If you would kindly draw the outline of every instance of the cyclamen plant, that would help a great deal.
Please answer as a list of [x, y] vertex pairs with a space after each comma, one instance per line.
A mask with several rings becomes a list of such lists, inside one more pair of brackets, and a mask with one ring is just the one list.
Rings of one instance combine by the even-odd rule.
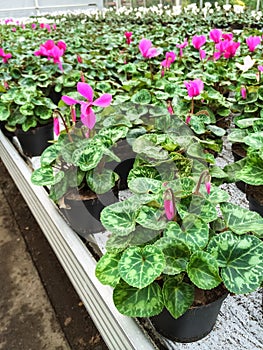
[[[148, 178], [131, 179], [129, 186], [134, 195], [122, 202], [114, 204], [104, 209], [101, 214], [101, 220], [104, 226], [111, 234], [106, 245], [107, 252], [99, 261], [96, 268], [96, 275], [100, 282], [113, 287], [113, 302], [120, 313], [132, 317], [149, 317], [159, 314], [165, 306], [175, 319], [184, 314], [194, 302], [196, 289], [203, 292], [222, 286], [227, 291], [237, 294], [249, 293], [260, 287], [263, 279], [263, 243], [257, 236], [262, 236], [263, 220], [258, 214], [228, 202], [228, 193], [213, 186], [209, 195], [210, 188], [203, 186], [203, 181], [208, 181], [203, 177], [209, 173], [205, 172], [201, 174], [202, 180], [197, 184], [190, 178], [182, 178], [165, 182]], [[216, 210], [219, 205], [221, 214]], [[175, 205], [171, 205], [172, 198]]]
[[63, 55], [66, 49], [66, 45], [64, 41], [58, 41], [56, 45], [53, 40], [47, 40], [44, 44], [40, 45], [40, 49], [34, 52], [35, 57], [36, 56], [43, 56], [47, 57], [47, 59], [53, 58], [53, 62], [57, 64], [60, 70], [63, 70], [62, 65], [61, 58]]

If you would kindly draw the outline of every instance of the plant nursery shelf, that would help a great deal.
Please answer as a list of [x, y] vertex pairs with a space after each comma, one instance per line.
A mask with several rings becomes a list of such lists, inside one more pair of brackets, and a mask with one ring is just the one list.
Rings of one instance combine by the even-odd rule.
[[[262, 349], [263, 340], [262, 319], [262, 295], [260, 291], [254, 292], [247, 296], [228, 297], [224, 303], [214, 330], [205, 338], [195, 343], [184, 344], [168, 341], [157, 334], [148, 320], [144, 320], [140, 323], [131, 318], [121, 315], [116, 309], [112, 300], [112, 289], [101, 284], [95, 276], [96, 260], [74, 231], [68, 226], [55, 205], [49, 198], [44, 188], [32, 184], [30, 179], [32, 171], [16, 149], [5, 137], [0, 130], [0, 155], [2, 160], [16, 184], [36, 219], [53, 250], [83, 303], [110, 350], [149, 350], [160, 349], [160, 344], [170, 350], [191, 350], [196, 348], [200, 350], [217, 349], [234, 350], [238, 349], [247, 350], [255, 350]], [[96, 244], [95, 236], [92, 235]]]
[[44, 188], [31, 184], [31, 175], [32, 171], [14, 147], [3, 135], [0, 130], [0, 152], [2, 160], [9, 172], [36, 219], [48, 241], [73, 285], [75, 289], [104, 339], [109, 349], [116, 350], [116, 349], [129, 350], [143, 349], [148, 350], [156, 349], [150, 338], [146, 337], [142, 330], [133, 319], [123, 316], [117, 312], [112, 301], [112, 293], [111, 289], [101, 284], [95, 276], [95, 271], [96, 261], [77, 235], [67, 224], [54, 204], [50, 200], [47, 193]]

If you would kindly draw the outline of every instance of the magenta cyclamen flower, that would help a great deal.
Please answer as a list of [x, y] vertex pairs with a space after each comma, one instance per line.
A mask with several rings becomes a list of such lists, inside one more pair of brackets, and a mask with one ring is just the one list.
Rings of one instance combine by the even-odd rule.
[[241, 95], [243, 99], [246, 99], [247, 95], [246, 88], [244, 87], [242, 87], [240, 93], [241, 91]]
[[262, 72], [263, 72], [263, 66], [261, 65], [259, 65], [258, 68], [259, 71]]
[[211, 182], [209, 181], [207, 182], [205, 182], [205, 185], [208, 196], [211, 192]]
[[192, 43], [194, 47], [194, 48], [199, 50], [206, 42], [206, 37], [203, 35], [199, 35], [201, 36], [194, 35], [192, 39]]
[[221, 40], [222, 32], [220, 29], [214, 29], [210, 31], [209, 36], [212, 41], [217, 44]]
[[2, 57], [2, 62], [4, 63], [8, 63], [8, 61], [12, 56], [12, 54], [10, 53], [5, 53], [3, 49], [1, 47], [0, 50], [0, 57]]
[[48, 60], [51, 58], [53, 58], [53, 62], [58, 64], [59, 67], [62, 71], [62, 67], [61, 58], [63, 55], [66, 49], [66, 45], [64, 41], [58, 41], [58, 43], [56, 45], [54, 41], [50, 39], [51, 40], [47, 40], [44, 44], [40, 45], [40, 49], [34, 52], [34, 55], [37, 56], [44, 56], [48, 58]]
[[172, 190], [169, 188], [170, 189], [166, 189], [164, 193], [164, 204], [165, 214], [168, 220], [173, 220], [175, 216], [175, 205]]
[[110, 105], [112, 99], [112, 95], [110, 94], [104, 94], [94, 101], [93, 100], [93, 91], [92, 87], [88, 84], [83, 82], [79, 82], [77, 85], [77, 90], [80, 94], [86, 98], [88, 102], [77, 100], [74, 99], [68, 96], [62, 96], [62, 100], [68, 105], [80, 104], [81, 108], [81, 116], [80, 116], [82, 123], [88, 127], [89, 129], [93, 129], [93, 126], [94, 128], [96, 122], [96, 118], [95, 114], [92, 109], [92, 106], [106, 107]]
[[176, 59], [176, 55], [172, 50], [171, 52], [167, 52], [166, 55], [166, 59], [161, 62], [161, 66], [169, 69], [171, 65], [175, 60]]
[[235, 42], [231, 40], [230, 41], [226, 40], [222, 41], [217, 44], [216, 45], [216, 50], [218, 50], [219, 51], [215, 52], [214, 57], [216, 59], [220, 58], [222, 54], [225, 58], [231, 58], [235, 56], [236, 52], [240, 45], [240, 43], [239, 42]]
[[184, 42], [181, 44], [177, 44], [176, 47], [180, 49], [180, 57], [183, 57], [183, 48], [185, 48], [188, 44], [188, 42], [187, 37]]
[[124, 34], [126, 38], [126, 42], [129, 46], [131, 43], [132, 39], [131, 38], [133, 33], [131, 32], [125, 32]]
[[60, 128], [59, 121], [58, 117], [56, 117], [53, 119], [53, 123], [54, 131], [55, 135], [58, 136], [60, 132]]
[[197, 96], [200, 95], [204, 88], [204, 84], [202, 80], [198, 79], [191, 81], [188, 82], [184, 81], [184, 84], [187, 89], [188, 93], [188, 96], [192, 98]]
[[160, 53], [160, 52], [157, 48], [153, 47], [152, 48], [152, 44], [151, 40], [145, 38], [141, 40], [139, 44], [139, 49], [143, 57], [148, 58], [150, 58], [158, 56]]
[[231, 41], [233, 38], [233, 33], [223, 33], [222, 35], [222, 39], [229, 41]]
[[261, 42], [261, 37], [257, 36], [251, 36], [247, 38], [246, 37], [246, 42], [248, 46], [249, 51], [252, 52], [256, 49], [256, 48]]
[[199, 53], [200, 59], [202, 60], [206, 58], [206, 51], [201, 49], [200, 48]]

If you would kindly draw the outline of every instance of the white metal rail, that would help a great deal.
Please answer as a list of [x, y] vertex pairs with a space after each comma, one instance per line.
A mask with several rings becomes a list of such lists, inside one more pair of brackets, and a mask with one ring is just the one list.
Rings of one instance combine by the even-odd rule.
[[85, 246], [76, 234], [66, 223], [57, 208], [49, 198], [44, 188], [32, 184], [30, 180], [31, 175], [31, 171], [29, 167], [24, 161], [14, 147], [3, 135], [0, 130], [0, 156], [2, 160], [16, 184], [41, 228], [43, 232], [83, 303], [110, 350], [155, 350], [156, 346], [137, 324], [133, 319], [121, 315], [116, 309], [112, 300], [112, 289], [101, 284], [97, 279], [95, 275], [95, 270], [96, 262], [92, 255]]

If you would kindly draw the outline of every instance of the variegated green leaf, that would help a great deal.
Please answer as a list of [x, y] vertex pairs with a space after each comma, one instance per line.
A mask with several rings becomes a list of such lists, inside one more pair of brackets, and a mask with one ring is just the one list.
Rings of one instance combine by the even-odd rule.
[[160, 249], [150, 245], [148, 245], [142, 248], [138, 247], [131, 247], [125, 250], [119, 262], [119, 272], [122, 279], [127, 283], [132, 286], [140, 289], [145, 287], [152, 283], [163, 272], [165, 265], [165, 259], [164, 255]]
[[45, 166], [47, 167], [42, 167], [38, 169], [37, 169], [32, 173], [31, 180], [33, 184], [43, 186], [53, 185], [59, 182], [63, 179], [64, 175], [64, 172], [62, 171], [54, 172], [53, 168], [50, 166]]
[[157, 193], [161, 191], [162, 183], [161, 181], [149, 178], [142, 177], [138, 177], [129, 181], [129, 189], [135, 193], [141, 194], [148, 193]]
[[79, 150], [74, 151], [72, 158], [73, 163], [80, 167], [81, 170], [86, 171], [93, 169], [98, 165], [101, 160], [103, 155], [103, 151], [102, 147], [98, 148], [94, 147], [90, 147], [85, 149], [80, 152]]
[[217, 259], [219, 266], [221, 266], [221, 277], [227, 289], [231, 292], [236, 294], [251, 293], [261, 286], [263, 278], [263, 242], [255, 236], [249, 235], [238, 236], [229, 231], [227, 231], [213, 237], [210, 242], [207, 248], [210, 253]]
[[186, 178], [181, 178], [171, 181], [170, 180], [167, 184], [167, 187], [171, 188], [173, 192], [175, 197], [183, 198], [188, 196], [192, 193], [195, 186], [195, 182], [192, 178], [184, 177]]
[[245, 158], [246, 160], [245, 164], [242, 168], [236, 175], [237, 179], [245, 182], [248, 184], [257, 186], [262, 185], [263, 185], [263, 159], [259, 156], [255, 157], [249, 157]]
[[160, 230], [150, 229], [137, 225], [135, 229], [135, 231], [133, 231], [133, 236], [129, 244], [134, 246], [137, 245], [142, 245], [153, 240], [154, 239], [159, 235], [161, 231]]
[[219, 270], [217, 261], [214, 256], [206, 252], [202, 251], [198, 251], [193, 253], [188, 264], [187, 268], [187, 272], [190, 279], [197, 287], [201, 289], [208, 290], [212, 289], [218, 286], [222, 281], [219, 275]]
[[160, 231], [156, 231], [151, 229], [148, 229], [138, 225], [135, 228], [135, 230], [126, 236], [121, 236], [117, 234], [113, 233], [107, 241], [106, 243], [106, 247], [107, 251], [112, 252], [121, 251], [130, 246], [133, 246], [142, 245], [153, 240], [155, 238], [160, 234]]
[[169, 278], [164, 282], [162, 293], [163, 293], [164, 305], [175, 319], [179, 318], [182, 315], [187, 311], [192, 304], [194, 300], [194, 286], [184, 282], [178, 283], [177, 279], [173, 278]]
[[142, 226], [149, 229], [158, 230], [164, 229], [167, 223], [163, 210], [157, 208], [146, 206], [142, 206], [140, 210], [139, 214], [136, 219], [136, 222]]
[[249, 146], [253, 147], [255, 149], [262, 149], [263, 147], [263, 131], [259, 131], [261, 132], [256, 132], [249, 135], [244, 138], [243, 141], [245, 143]]
[[58, 157], [60, 153], [60, 150], [61, 148], [59, 144], [53, 144], [45, 149], [41, 155], [40, 162], [41, 162], [41, 166], [49, 165], [55, 161]]
[[99, 131], [99, 135], [109, 137], [112, 141], [112, 143], [114, 143], [121, 139], [124, 139], [126, 136], [129, 129], [127, 126], [114, 126], [116, 127], [111, 127], [102, 129]]
[[235, 233], [239, 235], [251, 232], [255, 233], [255, 234], [263, 236], [263, 218], [257, 213], [228, 202], [220, 203], [220, 208], [225, 222], [227, 227]]
[[106, 207], [102, 211], [100, 217], [102, 225], [108, 230], [112, 232], [123, 236], [127, 236], [131, 232], [135, 230], [136, 218], [138, 214], [138, 210], [140, 206], [140, 203], [129, 201], [131, 200], [127, 200], [122, 202], [116, 203]]
[[236, 121], [236, 125], [240, 128], [242, 129], [244, 128], [248, 128], [248, 127], [253, 125], [254, 122], [260, 120], [260, 118], [246, 118], [244, 119], [240, 119]]
[[102, 194], [107, 192], [111, 190], [115, 185], [117, 180], [118, 180], [118, 176], [116, 173], [109, 169], [104, 168], [101, 172], [99, 172], [95, 170], [91, 170], [86, 173], [86, 181], [91, 190], [97, 194]]
[[114, 303], [118, 311], [123, 314], [130, 317], [149, 317], [157, 315], [162, 311], [163, 307], [163, 299], [161, 289], [159, 285], [155, 282], [146, 287], [141, 289], [135, 288], [121, 281], [115, 288], [113, 292], [113, 297]]
[[102, 257], [101, 257], [96, 266], [95, 274], [96, 276], [102, 284], [107, 285], [114, 287], [116, 286], [120, 279], [119, 271], [118, 268], [118, 264], [122, 254], [120, 253], [115, 254], [106, 252]]
[[192, 214], [190, 214], [184, 217], [181, 227], [175, 222], [169, 222], [164, 232], [164, 236], [167, 237], [184, 242], [191, 251], [195, 251], [195, 250], [204, 248], [207, 245], [209, 237], [209, 228], [207, 224], [203, 220]]
[[162, 272], [168, 275], [173, 275], [181, 273], [182, 271], [186, 271], [186, 266], [189, 260], [190, 256], [190, 252], [186, 244], [177, 240], [175, 240], [169, 237], [163, 237], [154, 243], [154, 245], [162, 250], [164, 254], [166, 263], [165, 270]]
[[140, 177], [150, 178], [158, 180], [160, 179], [160, 175], [159, 173], [155, 167], [147, 166], [141, 166], [141, 165], [137, 167], [134, 165], [133, 169], [129, 172], [128, 179], [128, 183], [133, 179]]
[[208, 223], [209, 222], [214, 221], [218, 216], [215, 206], [210, 201], [203, 197], [198, 195], [193, 195], [193, 196], [182, 199], [180, 203], [178, 203], [177, 208], [179, 214], [181, 218], [183, 218], [187, 215], [190, 214], [194, 214], [199, 217], [204, 221]]
[[243, 142], [243, 140], [248, 134], [249, 133], [247, 129], [239, 129], [235, 130], [235, 129], [231, 131], [231, 133], [227, 136], [228, 141], [235, 143], [236, 142]]
[[202, 186], [200, 190], [200, 191], [204, 197], [205, 196], [207, 200], [208, 200], [215, 205], [219, 203], [228, 201], [230, 197], [228, 193], [225, 191], [216, 186], [213, 186], [212, 184], [210, 194], [207, 194], [205, 187], [206, 186]]
[[150, 137], [148, 137], [152, 135], [146, 134], [141, 136], [136, 139], [135, 140], [133, 144], [133, 151], [139, 154], [140, 156], [150, 158], [153, 160], [167, 160], [168, 158], [168, 151], [164, 150], [161, 146], [158, 145], [158, 140]]

